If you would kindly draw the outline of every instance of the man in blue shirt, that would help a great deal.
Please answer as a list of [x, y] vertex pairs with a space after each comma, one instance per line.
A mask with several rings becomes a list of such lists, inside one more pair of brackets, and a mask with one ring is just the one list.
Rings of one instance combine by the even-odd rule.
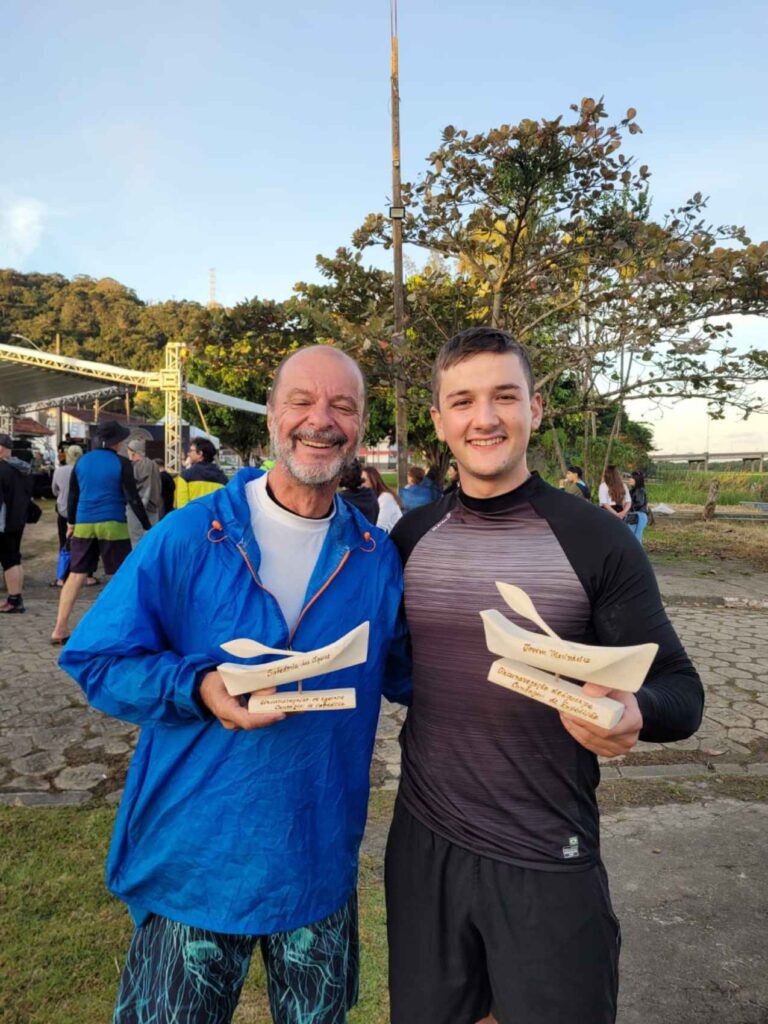
[[78, 460], [71, 475], [68, 499], [68, 523], [67, 536], [70, 540], [71, 561], [69, 575], [61, 590], [57, 619], [51, 638], [51, 644], [63, 646], [69, 638], [68, 621], [78, 595], [87, 578], [94, 574], [100, 556], [108, 575], [115, 574], [131, 551], [125, 503], [130, 505], [137, 520], [146, 531], [151, 524], [138, 493], [131, 462], [117, 451], [130, 435], [130, 429], [113, 420], [101, 425], [96, 434], [96, 447]]
[[[143, 726], [118, 816], [107, 867], [108, 885], [128, 903], [137, 926], [119, 988], [116, 1024], [223, 1024], [231, 1020], [254, 948], [259, 945], [265, 962], [270, 1006], [276, 1024], [342, 1024], [357, 995], [357, 863], [367, 808], [369, 767], [382, 695], [406, 703], [411, 689], [400, 608], [402, 580], [399, 556], [385, 535], [335, 494], [338, 477], [355, 455], [365, 424], [365, 384], [356, 363], [332, 347], [319, 346], [296, 352], [279, 367], [268, 402], [268, 423], [277, 464], [267, 473], [245, 468], [225, 487], [190, 503], [153, 527], [74, 633], [60, 664], [78, 680], [94, 707]], [[228, 693], [216, 666], [225, 659], [220, 644], [245, 636], [273, 648], [307, 651], [323, 647], [364, 622], [371, 624], [367, 663], [310, 680], [310, 690], [355, 686], [357, 705], [353, 710], [297, 714], [252, 713]]]

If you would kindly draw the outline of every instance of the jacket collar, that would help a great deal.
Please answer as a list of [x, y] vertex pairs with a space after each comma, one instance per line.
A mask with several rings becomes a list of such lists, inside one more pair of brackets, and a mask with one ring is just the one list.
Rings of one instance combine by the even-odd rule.
[[[212, 497], [212, 518], [217, 520], [230, 540], [243, 548], [257, 571], [260, 560], [260, 552], [253, 533], [249, 506], [245, 491], [247, 484], [265, 474], [265, 470], [246, 467], [240, 470], [227, 485], [214, 493]], [[324, 578], [334, 569], [346, 551], [365, 544], [364, 529], [360, 526], [352, 509], [337, 493], [334, 497], [335, 516], [331, 519], [327, 536], [310, 583], [310, 590], [314, 590], [315, 577]]]

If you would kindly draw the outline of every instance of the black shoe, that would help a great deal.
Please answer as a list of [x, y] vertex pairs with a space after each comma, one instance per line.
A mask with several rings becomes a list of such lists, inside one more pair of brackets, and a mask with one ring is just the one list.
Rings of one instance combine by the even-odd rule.
[[23, 601], [21, 598], [9, 598], [4, 605], [0, 606], [0, 613], [24, 613], [25, 609]]

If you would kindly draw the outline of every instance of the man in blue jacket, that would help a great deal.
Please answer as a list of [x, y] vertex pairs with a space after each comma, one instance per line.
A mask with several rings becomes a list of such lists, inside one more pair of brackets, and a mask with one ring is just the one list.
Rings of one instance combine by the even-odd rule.
[[[406, 702], [411, 692], [400, 608], [402, 585], [400, 559], [385, 535], [334, 494], [340, 472], [355, 456], [365, 421], [365, 384], [356, 363], [332, 347], [314, 347], [296, 352], [279, 367], [268, 403], [268, 421], [277, 464], [268, 474], [245, 468], [225, 487], [184, 507], [152, 529], [73, 634], [60, 661], [98, 709], [143, 726], [125, 788], [107, 865], [109, 889], [128, 903], [137, 926], [121, 981], [114, 1020], [120, 1024], [217, 1024], [230, 1021], [256, 944], [264, 957], [272, 1017], [278, 1024], [342, 1024], [357, 995], [356, 864], [367, 808], [369, 768], [381, 696]], [[219, 646], [232, 638], [249, 637], [273, 648], [316, 649], [366, 621], [371, 624], [367, 664], [312, 679], [311, 688], [356, 687], [356, 710], [292, 715], [253, 713], [228, 694], [215, 665], [226, 659]]]

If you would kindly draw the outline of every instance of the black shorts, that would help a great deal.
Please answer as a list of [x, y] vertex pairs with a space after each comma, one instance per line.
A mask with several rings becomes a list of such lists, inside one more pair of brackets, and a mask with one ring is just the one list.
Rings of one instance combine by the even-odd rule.
[[95, 573], [100, 555], [103, 562], [105, 574], [110, 575], [115, 574], [132, 550], [130, 540], [119, 539], [115, 540], [92, 538], [80, 538], [73, 536], [70, 541], [70, 550], [71, 554], [70, 569], [71, 573], [91, 575]]
[[21, 542], [23, 533], [23, 529], [19, 531], [7, 532], [0, 532], [0, 564], [4, 572], [21, 564]]
[[613, 1024], [616, 1018], [620, 930], [611, 906], [605, 869], [601, 863], [579, 870], [551, 871], [523, 868], [479, 856], [444, 840], [420, 823], [398, 801], [387, 847], [385, 870], [389, 948], [389, 975], [392, 1024], [474, 1024], [492, 1010], [500, 1024]]

